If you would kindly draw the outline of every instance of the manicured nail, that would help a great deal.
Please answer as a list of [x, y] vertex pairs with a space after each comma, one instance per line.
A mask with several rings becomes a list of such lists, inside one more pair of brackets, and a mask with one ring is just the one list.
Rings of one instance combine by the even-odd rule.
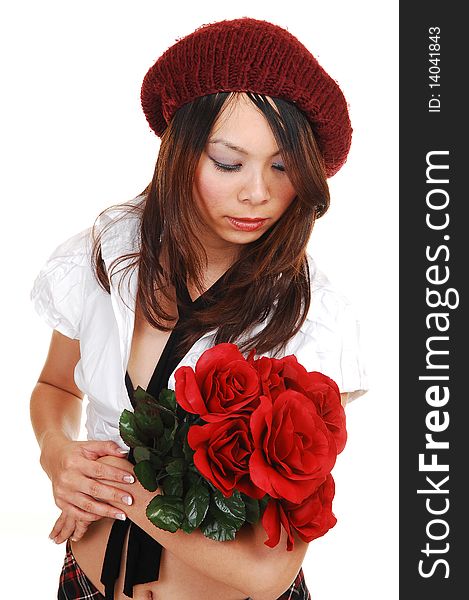
[[126, 515], [123, 513], [116, 513], [115, 516], [117, 519], [124, 521], [126, 520]]
[[119, 449], [118, 452], [123, 454], [127, 454], [128, 452], [128, 450], [124, 449]]
[[122, 501], [126, 504], [130, 506], [131, 505], [133, 501], [131, 497], [127, 495], [126, 495], [122, 497]]
[[133, 476], [131, 475], [125, 475], [122, 480], [128, 483], [134, 483], [135, 480]]

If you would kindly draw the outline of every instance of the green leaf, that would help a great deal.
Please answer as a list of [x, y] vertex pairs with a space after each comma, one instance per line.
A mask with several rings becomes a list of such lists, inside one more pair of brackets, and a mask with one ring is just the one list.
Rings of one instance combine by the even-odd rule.
[[146, 390], [139, 386], [138, 385], [135, 391], [134, 389], [134, 397], [136, 408], [142, 402], [147, 402], [156, 406], [158, 405], [158, 401], [156, 397], [151, 394]]
[[184, 519], [184, 509], [182, 500], [178, 497], [161, 495], [156, 495], [150, 502], [147, 507], [146, 512], [147, 518], [156, 526], [164, 530], [174, 533], [180, 528]]
[[151, 407], [142, 403], [140, 405], [140, 410], [136, 408], [135, 415], [135, 419], [138, 429], [142, 432], [149, 438], [159, 438], [163, 432], [164, 426], [157, 407]]
[[200, 474], [193, 472], [190, 468], [190, 464], [184, 476], [184, 480], [186, 485], [186, 489], [190, 487], [197, 482], [200, 478]]
[[[226, 517], [227, 522], [232, 524], [239, 529], [244, 522], [246, 517], [245, 505], [240, 493], [238, 490], [234, 490], [230, 497], [225, 497], [218, 489], [213, 494], [213, 499], [217, 507]], [[237, 523], [239, 523], [239, 527], [237, 527]]]
[[207, 537], [216, 541], [231, 541], [235, 539], [236, 531], [237, 531], [235, 527], [226, 523], [223, 519], [224, 514], [211, 504], [208, 512], [200, 527], [203, 534]]
[[165, 429], [162, 436], [156, 440], [156, 448], [162, 456], [166, 456], [171, 450], [174, 442], [174, 436], [171, 430]]
[[150, 452], [150, 460], [152, 465], [157, 472], [163, 468], [163, 459], [161, 455], [158, 451], [151, 449]]
[[144, 460], [137, 463], [134, 467], [134, 471], [138, 479], [144, 488], [149, 491], [156, 491], [158, 486], [155, 471], [150, 461], [148, 460]]
[[137, 446], [145, 446], [147, 440], [141, 440], [142, 436], [137, 427], [135, 420], [135, 416], [133, 412], [124, 409], [119, 420], [119, 428], [120, 436], [127, 445], [133, 448]]
[[159, 401], [160, 405], [172, 411], [172, 412], [176, 412], [177, 404], [174, 391], [167, 388], [164, 388], [159, 395]]
[[177, 496], [182, 498], [183, 494], [183, 480], [181, 476], [166, 476], [162, 481], [162, 487], [165, 495], [170, 496]]
[[137, 403], [145, 398], [150, 395], [149, 393], [140, 386], [136, 386], [138, 387], [134, 390], [134, 399]]
[[258, 522], [260, 517], [259, 501], [244, 494], [241, 494], [245, 505], [246, 515], [245, 520], [249, 523], [253, 524]]
[[216, 541], [233, 541], [236, 536], [236, 529], [225, 525], [216, 520], [213, 520], [202, 526], [201, 529], [205, 537], [212, 539]]
[[239, 492], [233, 492], [234, 497], [226, 498], [217, 490], [213, 492], [208, 512], [200, 527], [204, 535], [209, 538], [218, 541], [230, 541], [235, 539], [236, 532], [241, 528], [245, 521], [244, 515], [245, 511], [244, 504]]
[[185, 459], [185, 457], [182, 448], [182, 444], [177, 443], [177, 441], [175, 440], [171, 449], [171, 455], [175, 458], [179, 458], [183, 460]]
[[177, 428], [178, 421], [175, 413], [163, 406], [160, 406], [160, 414], [165, 427], [168, 428], [174, 428], [174, 432]]
[[[172, 450], [172, 454], [174, 457], [187, 458], [186, 454], [184, 450], [184, 444], [187, 443], [186, 439], [189, 428], [189, 423], [184, 422], [176, 429]], [[190, 461], [192, 458], [190, 456]]]
[[162, 434], [163, 426], [167, 428], [172, 428], [177, 421], [175, 413], [146, 391], [139, 387], [134, 391], [135, 407], [135, 412], [138, 417], [138, 423], [147, 434], [156, 438]]
[[193, 527], [188, 523], [187, 518], [185, 518], [182, 523], [181, 528], [184, 532], [188, 533], [192, 533], [195, 529], [195, 527]]
[[188, 522], [191, 527], [196, 528], [201, 524], [207, 513], [210, 502], [210, 490], [204, 485], [202, 481], [198, 481], [193, 484], [187, 492], [184, 499], [184, 508], [186, 517]]
[[193, 461], [193, 457], [195, 453], [195, 451], [190, 447], [186, 437], [185, 436], [183, 443], [183, 450], [184, 456], [188, 462], [192, 463]]
[[186, 469], [185, 460], [182, 458], [175, 458], [170, 461], [166, 466], [167, 473], [171, 476], [180, 476], [184, 475]]
[[[188, 468], [188, 470], [200, 477], [201, 475], [194, 463], [189, 463]], [[217, 489], [209, 482], [207, 482], [214, 492]]]
[[133, 451], [134, 458], [137, 463], [142, 461], [145, 460], [150, 460], [151, 455], [150, 450], [149, 448], [141, 446], [138, 446], [134, 448], [134, 453]]

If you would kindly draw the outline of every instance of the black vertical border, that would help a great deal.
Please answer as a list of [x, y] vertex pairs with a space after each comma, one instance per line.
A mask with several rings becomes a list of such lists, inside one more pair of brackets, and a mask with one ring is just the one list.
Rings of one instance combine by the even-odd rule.
[[[469, 330], [467, 308], [467, 280], [469, 276], [469, 197], [466, 180], [469, 169], [468, 135], [469, 103], [466, 99], [469, 69], [468, 26], [462, 14], [464, 3], [428, 1], [424, 3], [400, 3], [399, 93], [400, 237], [399, 265], [400, 269], [400, 386], [400, 562], [400, 598], [423, 598], [427, 600], [450, 600], [469, 596], [466, 576], [469, 572], [468, 530], [469, 510], [469, 423], [467, 407], [469, 403]], [[449, 179], [448, 183], [426, 182], [427, 152], [448, 151], [449, 155], [434, 155], [431, 162], [449, 165], [449, 169], [429, 171], [432, 179]], [[419, 456], [422, 452], [428, 465], [434, 452], [438, 464], [450, 466], [448, 472], [419, 470]], [[439, 386], [438, 397], [443, 398], [445, 385], [450, 397], [445, 405], [433, 406], [426, 400], [429, 386]], [[444, 303], [445, 293], [453, 308], [428, 305], [427, 290], [439, 290]], [[439, 28], [439, 72], [430, 61], [431, 45], [437, 30], [429, 28]], [[443, 430], [433, 433], [432, 440], [449, 443], [449, 448], [426, 449], [427, 435], [440, 424]], [[428, 193], [433, 189], [445, 192], [431, 192], [430, 203], [444, 203], [447, 194], [450, 201], [445, 209], [437, 210], [428, 206]], [[428, 111], [432, 94], [441, 101], [440, 112]], [[449, 353], [430, 356], [431, 363], [442, 368], [427, 368], [428, 348]], [[434, 224], [442, 224], [449, 218], [448, 226], [438, 231], [428, 226], [427, 217]], [[439, 74], [439, 87], [430, 88], [432, 71]], [[430, 313], [440, 313], [439, 326], [448, 331], [439, 331]], [[424, 380], [420, 376], [448, 376], [449, 380]], [[429, 279], [444, 280], [449, 273], [446, 283], [431, 283]], [[439, 303], [434, 293], [429, 302]], [[440, 514], [431, 514], [428, 510], [445, 511]], [[434, 490], [419, 494], [417, 490]], [[438, 109], [438, 103], [433, 101], [433, 108]], [[448, 340], [435, 338], [447, 335]]]

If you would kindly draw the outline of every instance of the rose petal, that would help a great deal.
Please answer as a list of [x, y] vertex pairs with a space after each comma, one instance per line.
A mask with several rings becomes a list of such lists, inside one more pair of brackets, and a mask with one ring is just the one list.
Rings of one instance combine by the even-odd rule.
[[206, 413], [206, 407], [197, 384], [193, 370], [190, 367], [182, 366], [175, 371], [175, 392], [176, 400], [181, 407], [188, 412], [201, 415]]
[[280, 526], [279, 503], [274, 500], [269, 500], [262, 517], [262, 525], [267, 534], [268, 538], [264, 543], [266, 545], [272, 548], [279, 544], [281, 527]]
[[279, 544], [280, 539], [281, 527], [282, 525], [287, 534], [287, 551], [292, 551], [294, 544], [293, 532], [286, 514], [280, 502], [271, 499], [268, 504], [264, 512], [262, 519], [262, 524], [269, 538], [263, 543], [272, 548]]

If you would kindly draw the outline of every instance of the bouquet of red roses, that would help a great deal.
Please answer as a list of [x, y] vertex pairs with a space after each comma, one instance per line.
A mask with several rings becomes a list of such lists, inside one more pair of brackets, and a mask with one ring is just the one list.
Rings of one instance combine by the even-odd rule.
[[337, 522], [332, 510], [334, 487], [331, 471], [346, 442], [345, 415], [337, 385], [332, 379], [318, 372], [309, 372], [291, 355], [278, 359], [263, 356], [256, 359], [254, 349], [246, 359], [234, 343], [220, 343], [205, 351], [199, 358], [195, 367], [182, 366], [175, 371], [175, 390], [164, 389], [156, 399], [139, 387], [134, 393], [135, 412], [124, 410], [120, 419], [120, 435], [133, 450], [136, 477], [148, 491], [160, 491], [148, 504], [147, 516], [157, 527], [173, 532], [181, 529], [188, 533], [198, 528], [209, 538], [221, 541], [232, 540], [245, 522], [253, 524], [261, 520], [267, 535], [266, 545], [273, 547], [279, 543], [281, 527], [287, 531], [287, 550], [293, 549], [294, 531], [303, 540], [308, 542], [325, 534]]

